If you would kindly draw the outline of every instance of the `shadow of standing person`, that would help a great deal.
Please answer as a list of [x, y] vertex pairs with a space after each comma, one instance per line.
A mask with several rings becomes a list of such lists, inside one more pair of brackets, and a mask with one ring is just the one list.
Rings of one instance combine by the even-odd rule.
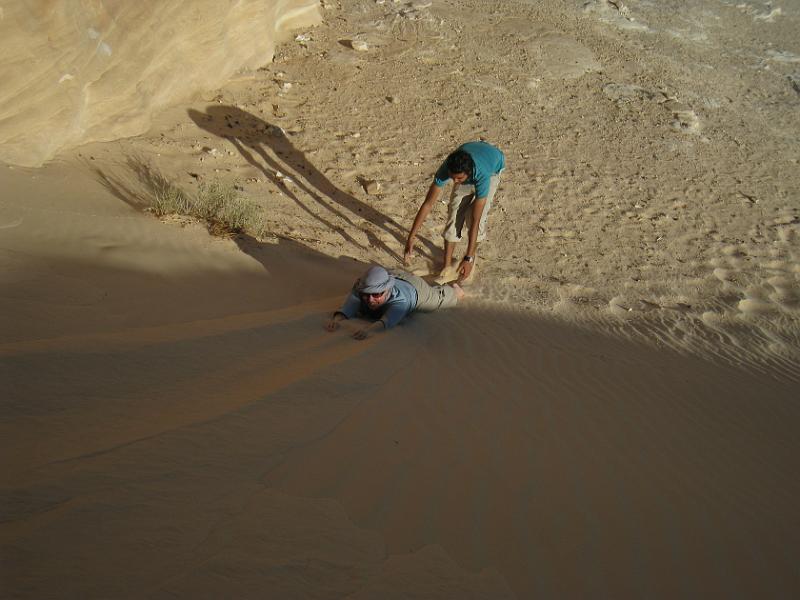
[[262, 172], [302, 209], [350, 242], [363, 248], [342, 226], [337, 226], [310, 209], [286, 184], [281, 174], [291, 174], [298, 188], [312, 199], [323, 209], [352, 227], [358, 228], [365, 233], [371, 246], [381, 249], [400, 263], [401, 257], [373, 232], [356, 224], [350, 215], [361, 217], [385, 231], [398, 241], [398, 248], [405, 240], [406, 232], [396, 221], [337, 187], [306, 158], [304, 154], [295, 147], [281, 128], [270, 124], [254, 115], [234, 106], [212, 105], [204, 113], [190, 109], [187, 114], [201, 128], [217, 136], [230, 140], [247, 161]]

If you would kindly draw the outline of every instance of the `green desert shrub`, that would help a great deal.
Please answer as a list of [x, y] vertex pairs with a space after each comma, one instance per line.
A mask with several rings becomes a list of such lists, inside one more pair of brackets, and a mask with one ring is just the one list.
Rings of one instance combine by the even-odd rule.
[[195, 196], [190, 196], [182, 189], [162, 177], [154, 182], [154, 201], [149, 210], [158, 216], [173, 215], [181, 215], [193, 217], [206, 222], [210, 231], [216, 235], [224, 235], [232, 233], [247, 233], [256, 237], [262, 237], [266, 232], [266, 225], [263, 214], [263, 209], [253, 202], [240, 196], [235, 184], [224, 185], [216, 181], [207, 184], [201, 183]]

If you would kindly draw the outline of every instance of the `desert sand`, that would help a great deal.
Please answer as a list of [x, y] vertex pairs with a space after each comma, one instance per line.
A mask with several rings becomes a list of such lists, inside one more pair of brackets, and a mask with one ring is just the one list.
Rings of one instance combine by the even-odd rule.
[[[11, 598], [788, 598], [800, 595], [796, 550], [800, 544], [800, 236], [800, 2], [706, 0], [691, 3], [639, 1], [327, 0], [318, 6], [308, 2], [241, 3], [214, 21], [209, 3], [147, 11], [21, 3], [0, 10], [8, 68], [0, 130], [0, 362], [0, 454], [0, 596]], [[322, 326], [367, 265], [399, 266], [405, 237], [437, 166], [460, 142], [484, 138], [503, 149], [508, 161], [465, 303], [450, 311], [413, 316], [394, 330], [361, 342]], [[149, 215], [157, 182], [166, 180], [192, 194], [204, 183], [227, 184], [263, 209], [265, 233], [213, 236], [199, 220]], [[410, 271], [433, 274], [438, 267], [445, 207], [439, 205], [424, 226]], [[75, 22], [93, 43], [65, 53]], [[51, 45], [22, 69], [32, 43]], [[61, 26], [58, 36], [36, 27]]]

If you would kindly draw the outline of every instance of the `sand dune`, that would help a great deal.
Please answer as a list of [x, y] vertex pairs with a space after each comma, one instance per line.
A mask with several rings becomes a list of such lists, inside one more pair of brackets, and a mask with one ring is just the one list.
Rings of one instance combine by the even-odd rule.
[[[797, 6], [764, 2], [538, 2], [345, 0], [321, 3], [321, 25], [298, 30], [261, 69], [290, 23], [273, 15], [308, 16], [301, 2], [239, 3], [216, 21], [202, 2], [189, 15], [175, 2], [163, 10], [92, 8], [105, 27], [67, 5], [17, 3], [0, 10], [6, 62], [30, 77], [9, 79], [0, 130], [3, 158], [31, 165], [72, 144], [93, 140], [36, 169], [0, 164], [0, 456], [0, 596], [14, 598], [790, 598], [800, 594], [794, 555], [800, 539], [797, 388], [800, 377], [798, 147]], [[356, 322], [328, 334], [322, 325], [367, 264], [397, 265], [406, 232], [437, 165], [455, 144], [482, 136], [500, 145], [509, 161], [466, 302], [451, 311], [413, 316], [392, 332], [359, 343], [350, 337]], [[214, 237], [196, 220], [142, 214], [162, 179], [193, 194], [201, 184], [220, 182], [260, 207], [268, 233]], [[441, 208], [427, 222], [411, 270], [433, 272], [439, 260]], [[62, 25], [40, 62], [28, 64], [25, 36], [37, 19]], [[65, 61], [88, 60], [86, 70], [59, 83], [92, 96], [52, 94], [63, 42]], [[129, 65], [118, 50], [138, 42], [148, 60]], [[94, 46], [70, 46], [69, 34], [95, 28]], [[176, 69], [188, 79], [150, 95]], [[113, 51], [114, 69], [98, 67], [105, 42]], [[95, 141], [131, 134], [153, 121], [147, 134], [105, 143]], [[201, 95], [161, 111], [193, 88]], [[197, 40], [217, 43], [213, 54], [196, 50]], [[78, 123], [70, 111], [86, 104]]]
[[481, 597], [587, 596], [780, 595], [798, 584], [786, 551], [797, 543], [796, 386], [522, 315], [466, 308], [460, 313], [418, 316], [391, 336], [363, 343], [322, 331], [319, 307], [297, 308], [289, 319], [264, 319], [261, 325], [119, 347], [112, 338], [87, 350], [20, 351], [3, 357], [4, 377], [14, 390], [4, 403], [2, 436], [9, 449], [4, 480], [4, 579], [37, 598], [56, 585], [67, 595], [126, 596], [135, 588], [155, 597], [172, 594], [195, 597], [278, 595], [338, 597], [348, 596]]
[[152, 2], [121, 3], [37, 0], [36, 2], [8, 2], [0, 15], [0, 35], [4, 49], [0, 70], [4, 83], [0, 96], [0, 160], [17, 165], [40, 166], [60, 151], [94, 140], [110, 140], [146, 132], [156, 111], [222, 84], [238, 70], [257, 68], [270, 60], [276, 43], [285, 40], [291, 28], [319, 22], [318, 3], [307, 0], [273, 0], [269, 2]]

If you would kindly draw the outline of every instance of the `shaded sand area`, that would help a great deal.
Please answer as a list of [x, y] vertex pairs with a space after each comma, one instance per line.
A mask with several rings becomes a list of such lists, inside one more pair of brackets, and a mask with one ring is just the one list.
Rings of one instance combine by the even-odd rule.
[[[82, 146], [37, 169], [0, 165], [0, 380], [4, 384], [0, 410], [0, 596], [12, 598], [789, 598], [800, 594], [796, 549], [800, 543], [798, 247], [798, 6], [718, 1], [693, 4], [584, 2], [361, 2], [326, 3], [324, 23], [278, 48], [275, 62], [156, 116], [154, 129], [140, 137]], [[415, 316], [389, 334], [361, 342], [322, 330], [325, 317], [368, 263], [396, 264], [402, 241], [437, 163], [457, 142], [482, 136], [501, 145], [510, 160], [467, 302], [453, 311]], [[268, 234], [215, 238], [189, 218], [160, 220], [142, 213], [161, 177], [192, 191], [202, 182], [228, 182], [264, 208]], [[429, 271], [437, 259], [442, 208], [429, 219], [413, 270]]]

